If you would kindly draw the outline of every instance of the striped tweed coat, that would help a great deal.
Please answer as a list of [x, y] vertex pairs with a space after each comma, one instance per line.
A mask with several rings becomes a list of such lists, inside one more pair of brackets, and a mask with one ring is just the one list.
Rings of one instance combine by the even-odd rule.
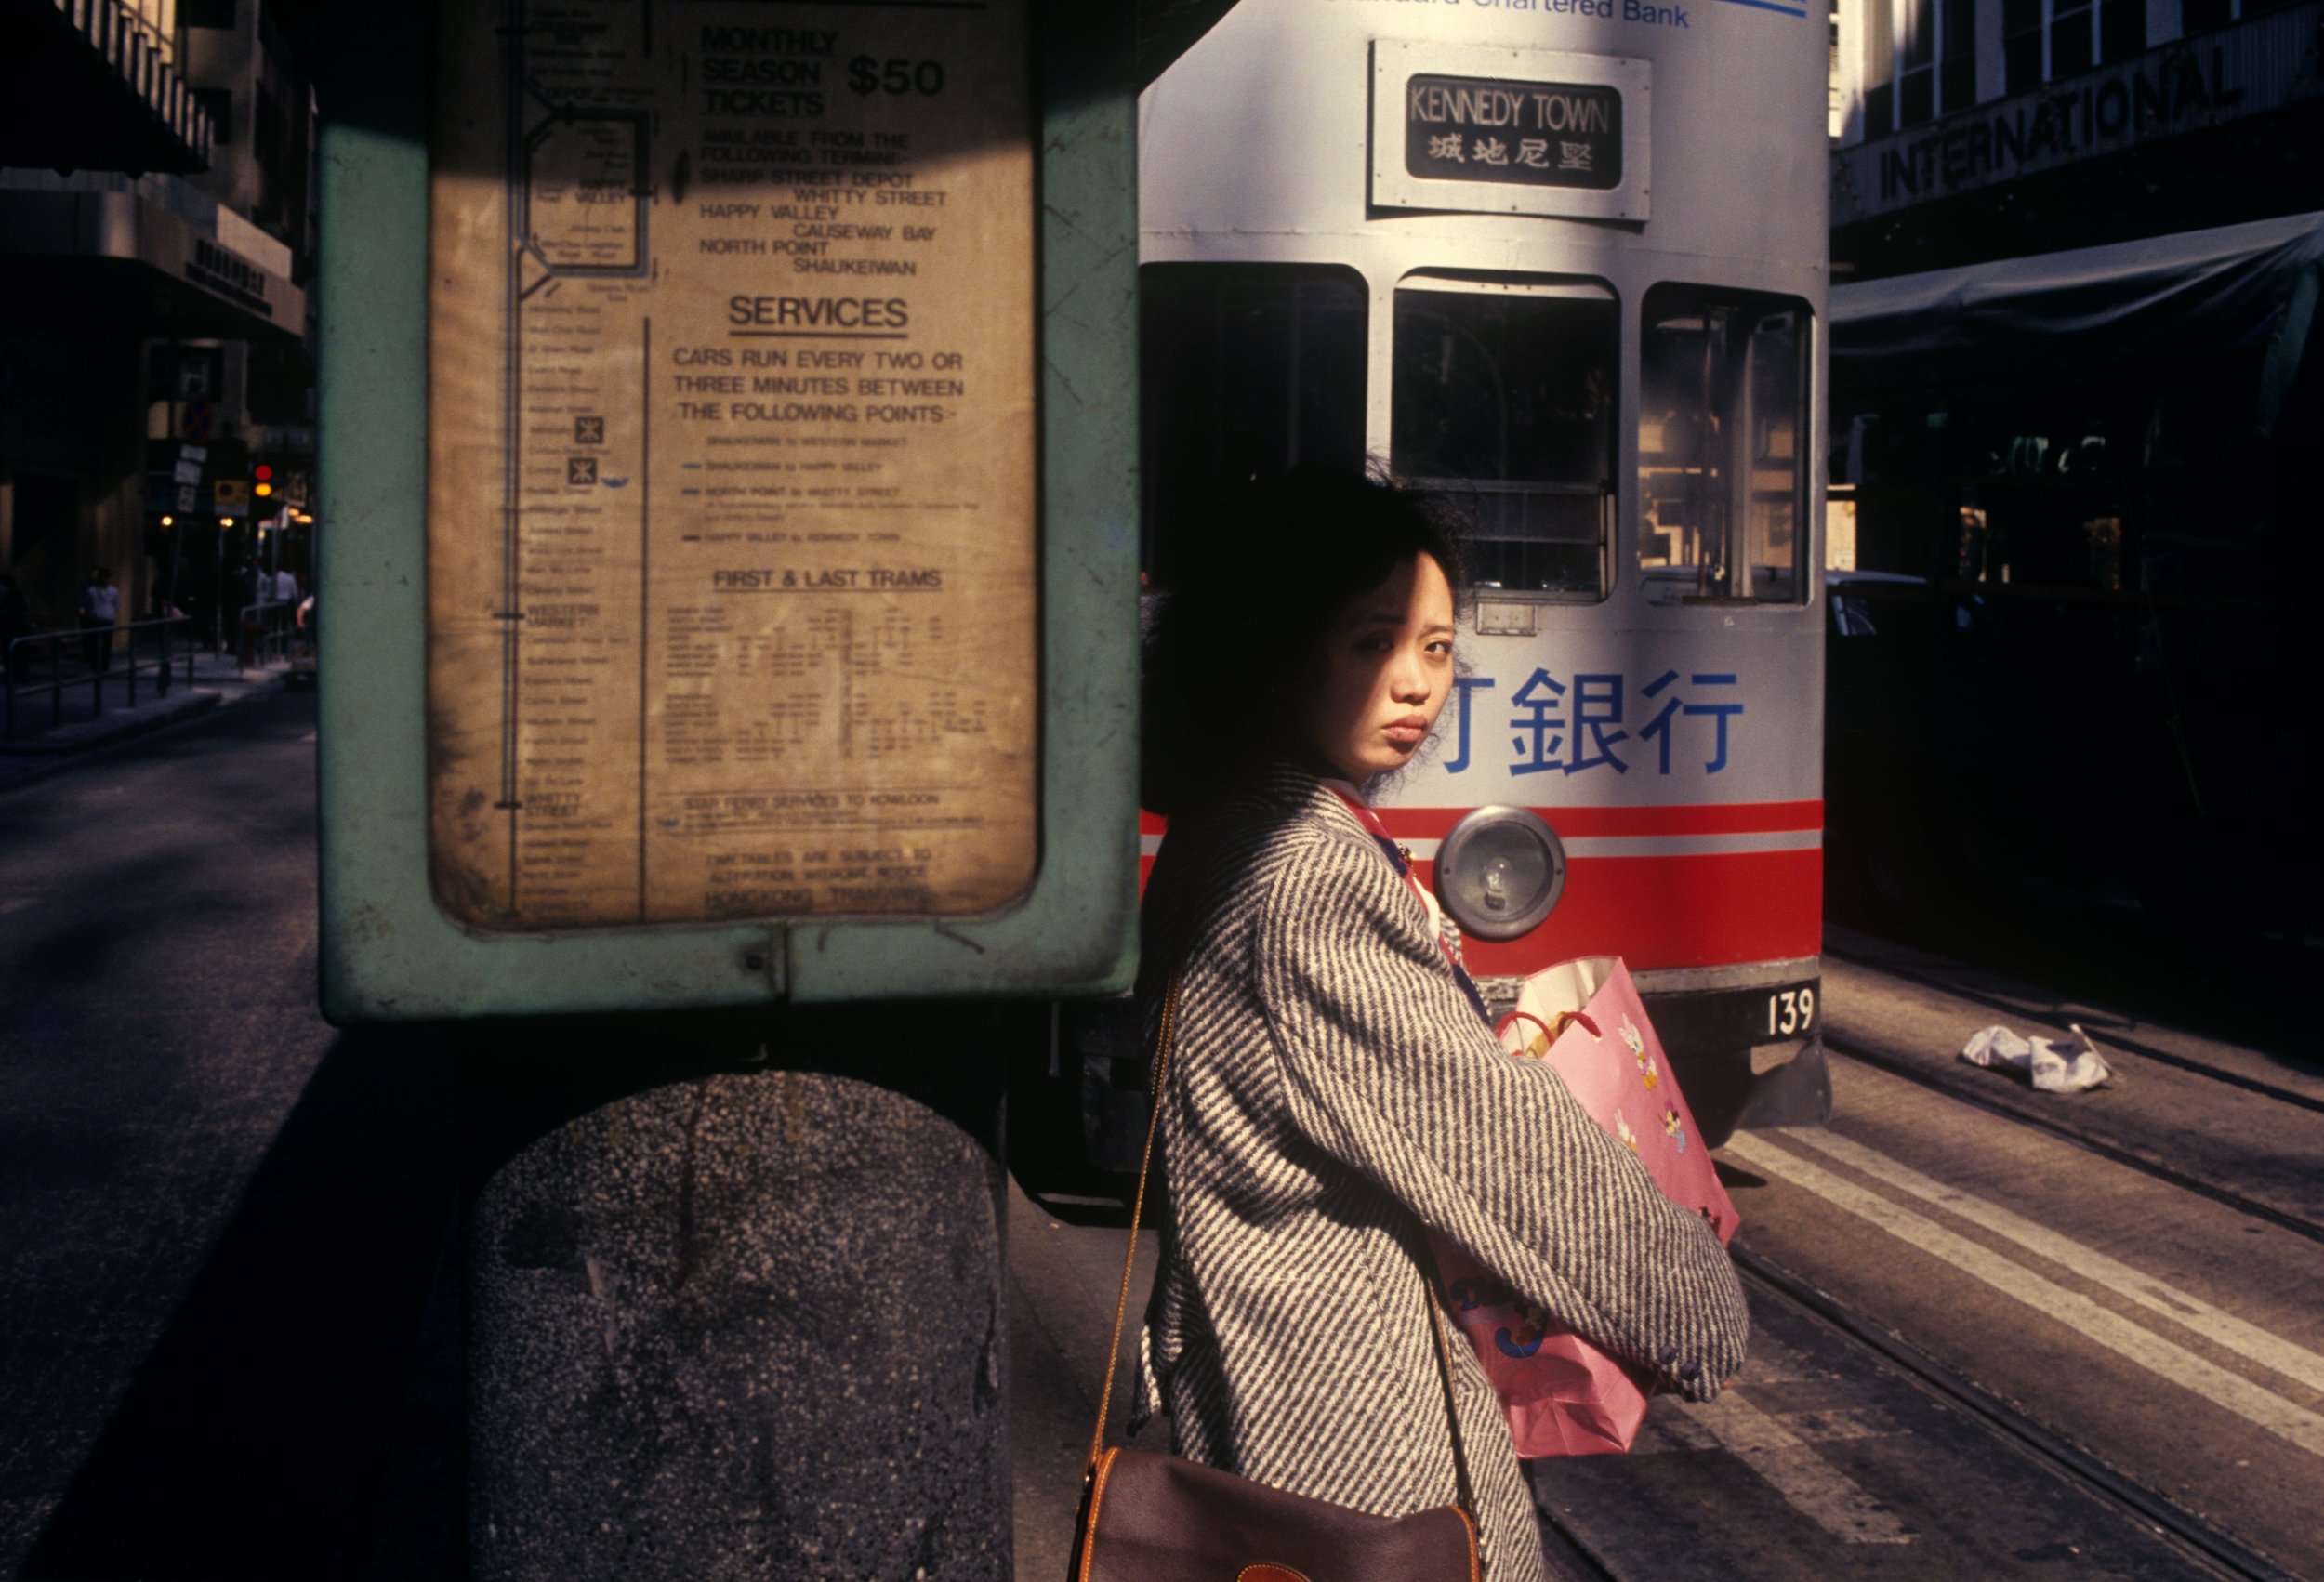
[[[1556, 1319], [1699, 1401], [1740, 1370], [1749, 1324], [1742, 1293], [1723, 1249], [1701, 1220], [1665, 1200], [1634, 1157], [1595, 1127], [1549, 1069], [1505, 1056], [1458, 985], [1421, 904], [1348, 810], [1314, 775], [1284, 766], [1249, 789], [1171, 824], [1146, 889], [1140, 993], [1150, 1047], [1170, 977], [1182, 973], [1177, 1037], [1160, 1125], [1162, 1262], [1145, 1316], [1134, 1424], [1167, 1409], [1178, 1453], [1272, 1485], [1377, 1513], [1396, 1515], [1451, 1500], [1456, 1478], [1420, 1269], [1429, 1267], [1423, 1226], [1461, 1246]], [[1452, 1346], [1460, 1423], [1489, 1582], [1536, 1582], [1546, 1575], [1534, 1517], [1496, 1397], [1457, 1330]]]

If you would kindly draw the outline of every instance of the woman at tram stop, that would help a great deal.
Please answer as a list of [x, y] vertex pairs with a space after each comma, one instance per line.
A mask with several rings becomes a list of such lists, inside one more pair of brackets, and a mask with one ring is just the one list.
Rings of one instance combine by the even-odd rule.
[[[1176, 1453], [1274, 1487], [1389, 1516], [1452, 1501], [1457, 1470], [1430, 1312], [1435, 1282], [1424, 1231], [1458, 1244], [1553, 1320], [1646, 1371], [1660, 1388], [1703, 1402], [1741, 1369], [1749, 1318], [1730, 1260], [1703, 1220], [1665, 1199], [1634, 1156], [1596, 1127], [1549, 1068], [1503, 1054], [1448, 935], [1440, 935], [1362, 794], [1414, 759], [1431, 735], [1454, 679], [1459, 540], [1423, 503], [1380, 477], [1301, 472], [1253, 490], [1242, 509], [1191, 551], [1148, 640], [1144, 802], [1170, 820], [1145, 893], [1139, 995], [1151, 1048], [1170, 982], [1180, 982], [1175, 1040], [1159, 1121], [1161, 1262], [1145, 1316], [1132, 1426], [1168, 1411]], [[1473, 1355], [1448, 1326], [1460, 1439], [1488, 1582], [1527, 1582], [1547, 1575], [1535, 1520], [1500, 1406]]]

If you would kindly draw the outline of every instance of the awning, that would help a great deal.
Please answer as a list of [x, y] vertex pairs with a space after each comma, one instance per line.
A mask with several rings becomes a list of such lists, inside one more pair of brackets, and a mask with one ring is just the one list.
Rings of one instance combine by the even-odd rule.
[[1918, 381], [1963, 371], [1989, 380], [2021, 367], [2093, 367], [2274, 344], [2272, 360], [2298, 366], [2324, 277], [2324, 212], [1838, 286], [1830, 293], [1831, 356], [1836, 376], [1865, 376], [1895, 367]]
[[24, 270], [63, 260], [111, 259], [144, 265], [134, 276], [146, 287], [148, 333], [169, 333], [197, 337], [247, 338], [262, 326], [297, 338], [305, 331], [306, 294], [282, 274], [236, 246], [223, 229], [234, 221], [214, 217], [206, 227], [136, 191], [0, 191], [0, 265]]

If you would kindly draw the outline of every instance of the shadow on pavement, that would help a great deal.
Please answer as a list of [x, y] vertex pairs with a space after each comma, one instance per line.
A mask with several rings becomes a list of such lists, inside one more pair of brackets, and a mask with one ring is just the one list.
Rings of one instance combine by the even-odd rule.
[[25, 1579], [456, 1579], [466, 1571], [458, 1205], [527, 1143], [614, 1099], [715, 1073], [762, 1069], [825, 1070], [908, 1092], [979, 1139], [997, 1133], [997, 1060], [962, 1061], [959, 1048], [1000, 1035], [1003, 1020], [988, 1008], [951, 1008], [951, 1042], [941, 1059], [913, 1046], [864, 1049], [860, 1017], [817, 1007], [771, 1013], [578, 1017], [343, 1032], [310, 1079], [182, 1302], [137, 1373], [22, 1567]]
[[[1052, 1219], [1078, 1228], [1128, 1229], [1130, 1206], [1126, 1202], [1026, 1190], [1026, 1198]], [[1145, 1224], [1151, 1228], [1161, 1206], [1160, 1193], [1150, 1185], [1145, 1205]]]
[[342, 1034], [319, 1065], [171, 1321], [138, 1372], [24, 1565], [26, 1578], [251, 1578], [342, 1576], [357, 1567], [455, 1184], [457, 1128], [454, 1055], [441, 1044], [400, 1031]]
[[1972, 901], [1932, 901], [1908, 908], [1880, 908], [1828, 886], [1826, 919], [1883, 941], [1924, 949], [2047, 991], [2062, 1004], [2076, 1001], [2244, 1046], [2295, 1069], [2314, 1070], [2324, 1061], [2324, 1036], [2318, 1036], [2316, 985], [2324, 955], [2308, 934], [2259, 932], [2241, 914], [2219, 907], [2147, 908], [2027, 882], [2006, 893]]

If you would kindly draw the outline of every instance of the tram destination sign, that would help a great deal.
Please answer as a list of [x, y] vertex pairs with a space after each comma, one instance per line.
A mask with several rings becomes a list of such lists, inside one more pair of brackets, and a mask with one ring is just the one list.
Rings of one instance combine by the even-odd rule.
[[1415, 73], [1406, 84], [1405, 169], [1410, 176], [1435, 179], [1609, 191], [1621, 185], [1623, 108], [1620, 91], [1600, 84], [1496, 80]]
[[1371, 125], [1371, 200], [1375, 205], [1441, 211], [1640, 220], [1649, 218], [1651, 61], [1632, 58], [1427, 41], [1374, 41]]
[[969, 917], [1010, 905], [1034, 880], [1038, 828], [1034, 148], [1025, 0], [943, 7], [701, 0], [680, 8], [612, 0], [441, 0], [432, 184], [428, 542], [430, 859], [438, 904], [473, 930], [524, 931], [804, 917]]

